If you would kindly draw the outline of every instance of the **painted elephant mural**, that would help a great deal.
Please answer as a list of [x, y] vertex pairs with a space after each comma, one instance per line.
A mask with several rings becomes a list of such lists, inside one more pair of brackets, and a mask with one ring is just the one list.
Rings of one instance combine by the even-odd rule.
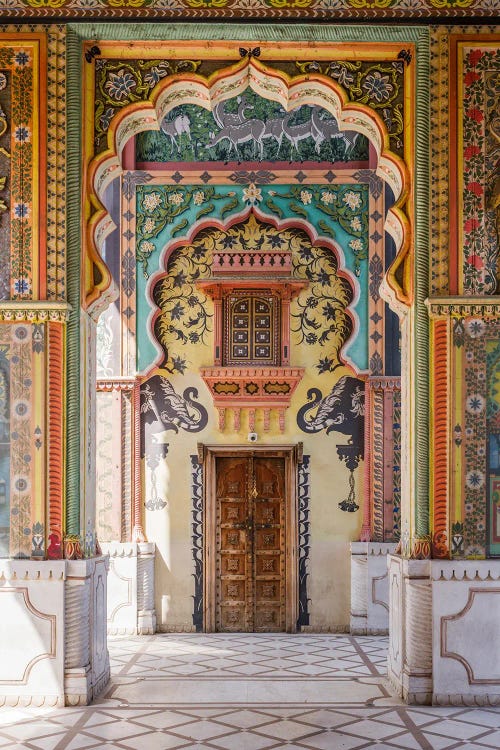
[[[349, 493], [348, 498], [338, 504], [340, 509], [347, 512], [354, 512], [360, 508], [355, 499], [354, 471], [364, 456], [364, 384], [360, 379], [349, 376], [343, 376], [333, 387], [330, 393], [323, 398], [321, 391], [315, 387], [307, 391], [308, 402], [299, 409], [297, 416], [297, 424], [302, 431], [311, 434], [326, 430], [327, 435], [333, 431], [349, 436], [347, 445], [337, 445], [337, 453], [341, 461], [345, 463], [349, 473]], [[309, 412], [316, 409], [316, 414], [308, 417]]]
[[202, 404], [194, 400], [198, 398], [198, 390], [194, 387], [187, 387], [181, 395], [177, 393], [168, 379], [159, 375], [155, 375], [141, 385], [140, 398], [140, 406], [142, 431], [141, 442], [141, 455], [144, 457], [146, 426], [149, 425], [148, 434], [172, 430], [177, 433], [179, 428], [189, 432], [198, 433], [206, 427], [208, 420], [208, 412]]
[[[333, 387], [330, 393], [323, 398], [321, 391], [315, 387], [307, 391], [308, 402], [299, 409], [297, 416], [297, 424], [302, 431], [310, 434], [326, 430], [327, 434], [334, 431], [350, 436], [350, 442], [362, 447], [364, 443], [364, 383], [360, 379], [349, 376], [343, 376]], [[316, 408], [316, 415], [306, 416]]]

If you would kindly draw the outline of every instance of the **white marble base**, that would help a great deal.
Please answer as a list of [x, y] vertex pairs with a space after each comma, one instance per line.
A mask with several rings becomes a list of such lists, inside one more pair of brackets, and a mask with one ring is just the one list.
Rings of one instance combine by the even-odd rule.
[[351, 598], [350, 631], [354, 635], [377, 634], [387, 634], [389, 627], [389, 592], [387, 562], [387, 555], [393, 553], [396, 546], [395, 543], [351, 542]]
[[127, 543], [111, 542], [100, 544], [104, 553], [109, 555], [110, 563], [108, 579], [108, 633], [114, 635], [153, 634], [156, 630], [156, 616], [154, 606], [154, 569], [155, 547], [154, 543]]
[[390, 605], [390, 630], [388, 664], [388, 676], [397, 693], [410, 703], [431, 703], [441, 705], [500, 705], [500, 560], [480, 561], [412, 561], [391, 555], [389, 563]]
[[98, 694], [109, 680], [109, 658], [106, 639], [106, 596], [107, 558], [99, 557], [80, 561], [50, 561], [6, 560], [0, 561], [0, 704], [15, 705], [86, 705]]
[[465, 561], [433, 561], [431, 567], [433, 602], [433, 702], [442, 705], [450, 704], [479, 705], [500, 705], [500, 560]]

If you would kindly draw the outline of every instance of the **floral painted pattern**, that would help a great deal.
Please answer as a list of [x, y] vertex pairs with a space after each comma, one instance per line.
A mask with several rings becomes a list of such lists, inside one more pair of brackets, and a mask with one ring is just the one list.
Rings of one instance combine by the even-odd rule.
[[352, 333], [353, 323], [347, 309], [353, 299], [353, 290], [346, 277], [338, 273], [338, 262], [333, 252], [325, 247], [313, 245], [306, 233], [298, 229], [276, 230], [273, 226], [259, 222], [247, 221], [225, 230], [210, 228], [201, 229], [192, 244], [174, 250], [167, 263], [167, 274], [158, 280], [153, 290], [153, 298], [160, 312], [155, 322], [155, 335], [165, 353], [161, 367], [169, 372], [183, 374], [188, 367], [190, 348], [208, 344], [211, 331], [212, 303], [195, 285], [198, 280], [210, 278], [213, 253], [223, 253], [225, 248], [257, 248], [264, 252], [290, 251], [292, 257], [293, 275], [309, 282], [308, 286], [292, 304], [292, 329], [295, 343], [304, 343], [313, 349], [313, 356], [317, 356], [316, 368], [319, 374], [333, 372], [342, 364], [341, 351]]
[[488, 514], [487, 510], [489, 486], [488, 475], [488, 447], [492, 434], [498, 433], [500, 426], [500, 391], [498, 379], [500, 352], [500, 321], [475, 317], [454, 320], [453, 335], [454, 346], [463, 351], [463, 381], [465, 385], [463, 404], [463, 423], [454, 425], [454, 444], [462, 450], [464, 479], [463, 484], [463, 500], [462, 518], [453, 518], [452, 531], [452, 556], [472, 559], [485, 557], [488, 551]]
[[[33, 288], [32, 273], [32, 262], [34, 254], [39, 249], [34, 247], [35, 237], [31, 223], [33, 196], [33, 175], [36, 171], [35, 160], [37, 156], [38, 143], [32, 120], [35, 109], [36, 85], [33, 74], [33, 51], [30, 43], [16, 44], [11, 43], [0, 46], [0, 68], [4, 71], [9, 71], [8, 76], [1, 74], [0, 85], [7, 95], [1, 99], [6, 112], [0, 106], [0, 133], [6, 137], [2, 140], [3, 156], [7, 156], [9, 165], [16, 165], [8, 177], [1, 175], [0, 180], [0, 191], [6, 190], [5, 200], [0, 199], [0, 220], [3, 225], [0, 259], [2, 270], [0, 285], [0, 298], [24, 299], [30, 296]], [[10, 216], [1, 217], [7, 210], [7, 204], [10, 209]]]
[[[368, 258], [368, 212], [369, 186], [365, 184], [344, 186], [308, 186], [307, 189], [295, 186], [287, 190], [274, 189], [269, 191], [269, 196], [264, 203], [267, 209], [281, 218], [285, 215], [283, 210], [278, 203], [284, 199], [288, 202], [289, 211], [308, 220], [310, 215], [309, 207], [337, 222], [354, 239], [348, 240], [348, 245], [354, 256], [354, 274], [359, 277], [361, 270], [361, 263]], [[335, 238], [335, 232], [330, 221], [319, 219], [318, 228], [327, 236]]]
[[498, 273], [497, 269], [499, 252], [496, 224], [496, 212], [491, 204], [490, 192], [497, 173], [499, 127], [497, 110], [500, 93], [500, 49], [484, 47], [465, 48], [462, 78], [459, 84], [462, 88], [463, 102], [463, 111], [461, 124], [462, 144], [459, 161], [462, 165], [462, 223], [460, 228], [463, 236], [463, 285], [465, 294], [492, 294], [498, 290]]
[[[333, 61], [328, 63], [320, 63], [313, 61], [295, 63], [301, 72], [321, 73], [334, 79], [345, 91], [349, 101], [362, 103], [369, 106], [380, 114], [388, 131], [391, 150], [402, 157], [404, 146], [404, 75], [405, 67], [403, 59], [392, 62], [379, 62], [356, 60]], [[352, 0], [352, 4], [360, 8], [365, 0]], [[393, 4], [395, 0], [378, 0], [378, 3]]]

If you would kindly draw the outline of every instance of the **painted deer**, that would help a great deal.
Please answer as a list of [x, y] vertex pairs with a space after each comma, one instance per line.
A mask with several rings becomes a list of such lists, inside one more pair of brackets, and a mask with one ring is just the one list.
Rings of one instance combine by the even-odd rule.
[[180, 147], [177, 139], [184, 133], [187, 134], [189, 139], [191, 138], [190, 129], [190, 121], [188, 116], [184, 114], [180, 114], [172, 120], [164, 118], [160, 126], [161, 131], [168, 137], [170, 138], [171, 152], [176, 148], [178, 153], [180, 153]]
[[[290, 142], [292, 147], [291, 153], [292, 155], [294, 149], [298, 157], [300, 154], [298, 145], [301, 141], [310, 138], [314, 139], [316, 152], [319, 153], [318, 140], [324, 139], [318, 129], [313, 125], [312, 118], [306, 122], [294, 125], [290, 125], [290, 120], [294, 113], [289, 113], [283, 118], [282, 125], [284, 134]], [[312, 107], [313, 113], [316, 108]]]
[[255, 145], [257, 146], [259, 158], [263, 159], [263, 135], [265, 131], [265, 125], [261, 120], [255, 119], [251, 119], [239, 124], [225, 126], [216, 134], [211, 134], [211, 139], [208, 144], [210, 149], [225, 139], [229, 142], [230, 148], [227, 156], [229, 157], [233, 149], [237, 159], [241, 158], [237, 147], [250, 141], [254, 141], [254, 154], [255, 152]]
[[246, 97], [242, 96], [237, 98], [238, 106], [239, 104], [237, 113], [228, 113], [225, 109], [225, 102], [221, 102], [214, 106], [212, 113], [214, 119], [219, 128], [223, 128], [229, 126], [233, 126], [242, 124], [247, 120], [246, 113], [247, 110], [252, 110], [253, 106], [248, 103]]
[[276, 156], [279, 154], [284, 136], [283, 121], [283, 117], [279, 117], [268, 120], [265, 124], [265, 128], [263, 136], [262, 135], [263, 140], [271, 138], [275, 140], [278, 144], [278, 148]]
[[328, 120], [322, 119], [319, 109], [315, 107], [312, 108], [311, 123], [314, 133], [313, 137], [315, 141], [315, 149], [318, 155], [323, 142], [333, 139], [338, 139], [343, 141], [347, 148], [353, 148], [359, 134], [352, 131], [340, 131], [337, 120], [335, 119]]

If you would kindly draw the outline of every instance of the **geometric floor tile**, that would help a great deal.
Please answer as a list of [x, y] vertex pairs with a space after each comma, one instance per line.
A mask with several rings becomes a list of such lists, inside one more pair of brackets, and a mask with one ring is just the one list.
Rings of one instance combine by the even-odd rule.
[[111, 750], [336, 750], [497, 750], [500, 746], [500, 709], [452, 707], [409, 707], [393, 697], [384, 678], [387, 653], [387, 637], [354, 637], [349, 635], [281, 634], [158, 634], [154, 636], [109, 638], [108, 644], [112, 665], [112, 680], [93, 706], [67, 709], [0, 708], [0, 750]]

